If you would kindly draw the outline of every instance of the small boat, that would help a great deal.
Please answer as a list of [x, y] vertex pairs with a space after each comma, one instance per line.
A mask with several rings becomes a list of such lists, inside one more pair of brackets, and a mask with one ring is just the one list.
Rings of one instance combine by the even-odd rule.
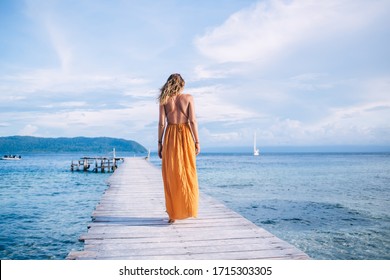
[[21, 156], [19, 155], [5, 155], [0, 159], [5, 160], [21, 160]]
[[259, 156], [259, 149], [257, 149], [256, 144], [256, 132], [254, 135], [254, 154], [253, 152], [254, 156]]

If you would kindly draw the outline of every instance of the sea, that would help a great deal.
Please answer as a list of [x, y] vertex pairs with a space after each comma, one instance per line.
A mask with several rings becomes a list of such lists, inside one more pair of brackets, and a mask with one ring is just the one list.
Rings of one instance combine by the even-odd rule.
[[[217, 199], [252, 222], [307, 253], [312, 259], [327, 260], [390, 260], [390, 153], [309, 153], [278, 152], [276, 153], [264, 153], [257, 157], [247, 153], [201, 153], [197, 158], [197, 165], [200, 191]], [[65, 259], [71, 250], [82, 250], [84, 244], [77, 239], [87, 231], [87, 227], [91, 220], [91, 214], [107, 187], [107, 179], [112, 173], [71, 172], [70, 167], [71, 161], [79, 159], [83, 155], [76, 153], [52, 154], [24, 154], [21, 161], [0, 161], [0, 259], [57, 260]], [[157, 168], [161, 168], [161, 160], [152, 152], [150, 160]], [[117, 156], [132, 156], [125, 154]]]

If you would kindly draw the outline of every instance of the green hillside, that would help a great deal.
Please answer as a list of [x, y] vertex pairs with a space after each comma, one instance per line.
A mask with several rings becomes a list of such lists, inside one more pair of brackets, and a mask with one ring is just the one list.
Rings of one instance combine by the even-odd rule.
[[83, 152], [106, 153], [114, 148], [118, 151], [124, 152], [143, 153], [147, 152], [146, 148], [134, 141], [114, 138], [102, 137], [90, 138], [86, 137], [64, 138], [46, 138], [26, 136], [10, 136], [8, 137], [0, 137], [0, 154], [16, 154], [32, 152]]

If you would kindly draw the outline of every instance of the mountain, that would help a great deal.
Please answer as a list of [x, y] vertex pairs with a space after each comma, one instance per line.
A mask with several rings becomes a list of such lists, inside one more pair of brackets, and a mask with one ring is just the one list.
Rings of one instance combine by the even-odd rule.
[[100, 137], [92, 138], [86, 137], [64, 138], [48, 138], [25, 136], [11, 136], [7, 137], [0, 137], [0, 154], [18, 154], [30, 152], [83, 152], [106, 153], [110, 151], [114, 148], [118, 151], [122, 152], [143, 153], [147, 153], [147, 149], [137, 142], [129, 140], [105, 137]]

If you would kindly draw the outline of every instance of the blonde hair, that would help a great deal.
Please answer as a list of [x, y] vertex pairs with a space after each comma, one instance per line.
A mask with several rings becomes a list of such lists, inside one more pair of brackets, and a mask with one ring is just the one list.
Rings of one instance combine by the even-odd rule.
[[166, 104], [168, 102], [168, 98], [176, 95], [180, 93], [181, 93], [184, 88], [185, 82], [181, 75], [177, 73], [173, 74], [171, 74], [164, 85], [160, 90], [160, 95], [158, 98], [159, 103], [162, 105]]

